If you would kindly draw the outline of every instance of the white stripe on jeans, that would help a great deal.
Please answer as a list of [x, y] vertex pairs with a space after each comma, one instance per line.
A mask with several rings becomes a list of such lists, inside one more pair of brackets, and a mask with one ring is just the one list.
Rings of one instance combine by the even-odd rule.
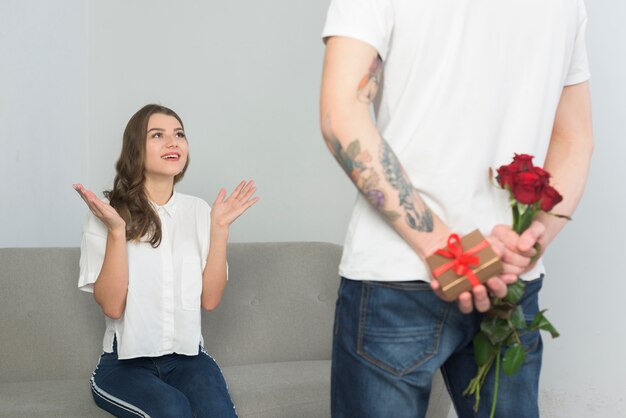
[[148, 414], [143, 411], [135, 406], [124, 401], [104, 391], [97, 386], [93, 377], [92, 376], [91, 383], [92, 389], [95, 394], [105, 401], [110, 403], [119, 408], [125, 410], [138, 416], [144, 418], [151, 418]]

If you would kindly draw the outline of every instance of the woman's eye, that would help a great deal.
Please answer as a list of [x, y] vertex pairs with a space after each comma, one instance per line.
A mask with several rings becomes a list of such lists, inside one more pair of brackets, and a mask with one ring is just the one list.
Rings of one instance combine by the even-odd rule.
[[154, 138], [161, 138], [162, 136], [162, 134], [157, 132], [158, 133], [155, 133], [151, 136]]
[[177, 134], [176, 134], [178, 138], [185, 138], [186, 136], [184, 132], [177, 132]]

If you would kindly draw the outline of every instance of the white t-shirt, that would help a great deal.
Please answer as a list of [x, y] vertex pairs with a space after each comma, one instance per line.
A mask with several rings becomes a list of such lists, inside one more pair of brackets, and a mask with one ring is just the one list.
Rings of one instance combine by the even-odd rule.
[[[201, 305], [202, 275], [208, 254], [210, 234], [210, 207], [203, 199], [175, 192], [164, 206], [154, 205], [162, 224], [162, 242], [156, 249], [148, 243], [131, 241], [127, 243], [129, 282], [126, 304], [123, 316], [117, 320], [106, 317], [106, 330], [103, 341], [103, 350], [110, 353], [113, 349], [113, 340], [116, 335], [118, 358], [125, 359], [145, 356], [154, 357], [172, 353], [195, 356], [203, 342], [201, 331]], [[103, 265], [107, 235], [106, 226], [89, 211], [84, 224], [81, 246], [79, 288], [90, 293]]]
[[[384, 62], [382, 89], [376, 98], [375, 109], [379, 131], [395, 152], [427, 205], [456, 233], [465, 234], [476, 228], [488, 235], [494, 225], [512, 223], [507, 193], [493, 186], [488, 179], [488, 169], [509, 163], [516, 152], [535, 155], [535, 165], [543, 165], [561, 92], [564, 86], [587, 81], [589, 74], [585, 43], [586, 11], [582, 0], [471, 0], [332, 0], [322, 37], [339, 36], [354, 38], [374, 46]], [[339, 274], [352, 279], [391, 281], [429, 280], [429, 274], [423, 262], [360, 194], [355, 204], [345, 242]], [[545, 270], [540, 262], [525, 278], [535, 278]]]

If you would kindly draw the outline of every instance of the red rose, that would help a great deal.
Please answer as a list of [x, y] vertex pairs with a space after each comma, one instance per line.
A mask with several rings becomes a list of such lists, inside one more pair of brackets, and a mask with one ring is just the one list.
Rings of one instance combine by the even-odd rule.
[[515, 175], [511, 189], [515, 199], [523, 204], [533, 204], [540, 200], [544, 186], [543, 182], [541, 177], [533, 171], [528, 171], [524, 172], [520, 172]]
[[502, 166], [497, 169], [497, 180], [500, 186], [504, 189], [507, 185], [510, 189], [513, 184], [513, 179], [517, 171], [511, 168], [510, 165]]
[[554, 206], [563, 200], [563, 198], [557, 190], [551, 186], [548, 185], [544, 187], [541, 197], [541, 210], [547, 212], [551, 211]]
[[533, 169], [533, 165], [532, 161], [534, 157], [532, 155], [524, 154], [515, 154], [512, 162], [509, 166], [513, 169], [517, 171], [529, 171]]
[[533, 171], [541, 178], [544, 185], [548, 185], [550, 177], [550, 173], [540, 167], [533, 167]]

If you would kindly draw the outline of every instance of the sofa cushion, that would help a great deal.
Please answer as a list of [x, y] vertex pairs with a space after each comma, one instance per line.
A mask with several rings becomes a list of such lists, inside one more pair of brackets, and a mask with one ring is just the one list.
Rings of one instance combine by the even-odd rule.
[[342, 247], [333, 244], [323, 243], [237, 243], [229, 245], [229, 281], [221, 304], [215, 311], [203, 313], [203, 333], [207, 350], [222, 366], [228, 366], [275, 362], [314, 360], [331, 360], [332, 330], [339, 278], [337, 271]]
[[324, 418], [330, 416], [330, 361], [302, 361], [293, 362], [267, 363], [243, 366], [230, 366], [223, 369], [239, 418], [272, 418], [315, 417]]
[[70, 379], [66, 380], [50, 380], [0, 384], [0, 416], [15, 418], [41, 418], [45, 417], [56, 418], [111, 417], [111, 415], [96, 406], [90, 393], [90, 384], [88, 379]]

